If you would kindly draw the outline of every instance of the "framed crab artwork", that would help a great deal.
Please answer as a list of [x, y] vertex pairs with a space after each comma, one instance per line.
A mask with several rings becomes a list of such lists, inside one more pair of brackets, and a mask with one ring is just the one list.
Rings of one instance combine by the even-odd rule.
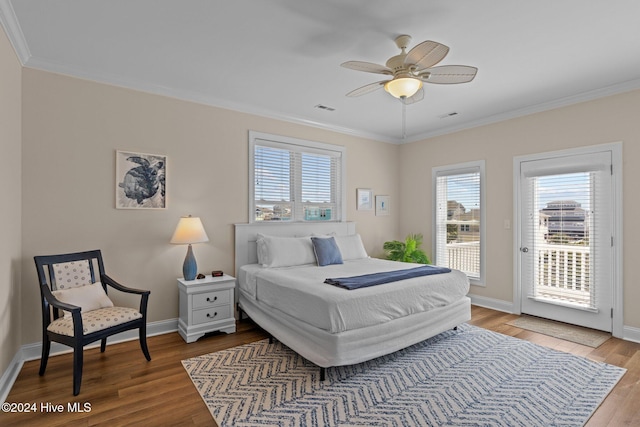
[[122, 151], [116, 150], [116, 209], [166, 209], [166, 196], [165, 187], [167, 156], [161, 155]]

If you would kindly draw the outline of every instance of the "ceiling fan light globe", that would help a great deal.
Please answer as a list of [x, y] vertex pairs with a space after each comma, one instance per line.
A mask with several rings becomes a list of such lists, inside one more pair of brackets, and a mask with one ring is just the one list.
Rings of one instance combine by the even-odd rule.
[[404, 77], [391, 80], [384, 85], [385, 90], [390, 94], [396, 98], [400, 99], [404, 97], [408, 98], [414, 95], [422, 86], [422, 82], [416, 79], [408, 77]]

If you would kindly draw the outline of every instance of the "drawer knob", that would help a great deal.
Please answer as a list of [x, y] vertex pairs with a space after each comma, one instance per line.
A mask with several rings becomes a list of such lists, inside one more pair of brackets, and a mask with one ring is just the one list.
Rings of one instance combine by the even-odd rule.
[[209, 297], [206, 298], [206, 301], [209, 302], [213, 302], [217, 301], [217, 298], [219, 297], [216, 296], [212, 299]]
[[208, 317], [215, 317], [217, 316], [217, 312], [216, 311], [213, 315], [214, 316], [209, 315], [211, 314], [209, 313], [208, 312], [206, 316]]

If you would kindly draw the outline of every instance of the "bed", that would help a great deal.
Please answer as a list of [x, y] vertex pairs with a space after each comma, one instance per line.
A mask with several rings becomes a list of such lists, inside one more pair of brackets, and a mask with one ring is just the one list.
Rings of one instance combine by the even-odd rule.
[[[355, 364], [391, 353], [456, 327], [471, 319], [470, 299], [466, 296], [470, 287], [466, 274], [456, 270], [445, 273], [413, 278], [354, 290], [348, 290], [322, 282], [327, 278], [359, 276], [364, 274], [412, 268], [417, 266], [368, 257], [353, 222], [336, 223], [284, 224], [235, 224], [236, 275], [238, 279], [237, 298], [238, 308], [275, 338], [308, 360], [321, 367], [321, 379], [327, 367]], [[342, 262], [319, 266], [307, 251], [310, 236], [334, 239], [343, 258]]]

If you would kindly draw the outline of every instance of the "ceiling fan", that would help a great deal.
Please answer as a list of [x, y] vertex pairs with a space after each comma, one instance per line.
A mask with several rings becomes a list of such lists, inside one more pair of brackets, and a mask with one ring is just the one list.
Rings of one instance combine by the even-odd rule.
[[476, 67], [457, 65], [434, 66], [444, 59], [450, 48], [435, 41], [425, 41], [413, 47], [410, 51], [406, 52], [407, 47], [411, 40], [411, 35], [400, 35], [394, 41], [402, 53], [392, 57], [386, 62], [386, 66], [360, 61], [348, 61], [341, 64], [343, 67], [355, 70], [387, 75], [393, 78], [369, 84], [356, 89], [346, 94], [346, 96], [353, 97], [360, 96], [374, 91], [382, 87], [393, 96], [402, 100], [404, 104], [411, 104], [424, 99], [423, 83], [446, 84], [454, 84], [470, 82], [478, 72]]

